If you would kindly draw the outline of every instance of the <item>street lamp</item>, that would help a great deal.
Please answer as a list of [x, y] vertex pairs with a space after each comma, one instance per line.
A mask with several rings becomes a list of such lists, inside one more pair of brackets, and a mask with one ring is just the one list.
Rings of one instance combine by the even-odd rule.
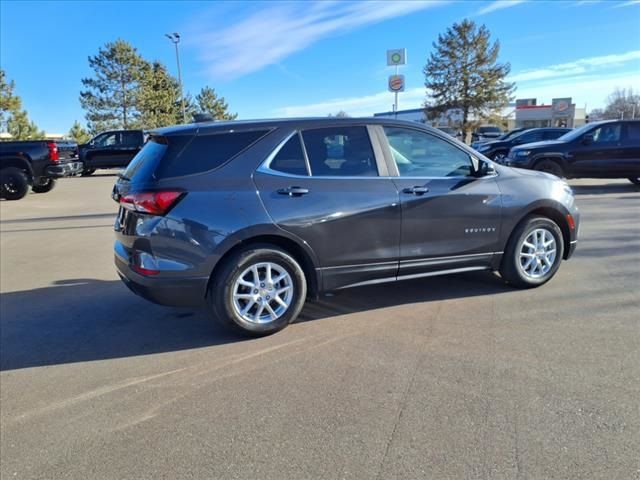
[[170, 34], [164, 34], [175, 46], [177, 64], [178, 72], [178, 76], [180, 88], [181, 102], [182, 111], [183, 115], [183, 122], [187, 124], [186, 116], [186, 112], [184, 100], [183, 86], [182, 82], [180, 61], [178, 45], [180, 41], [180, 35], [177, 33]]

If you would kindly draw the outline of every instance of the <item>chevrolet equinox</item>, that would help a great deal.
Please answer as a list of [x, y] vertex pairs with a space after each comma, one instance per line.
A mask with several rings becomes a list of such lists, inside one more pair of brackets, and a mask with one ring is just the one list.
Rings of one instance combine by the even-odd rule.
[[496, 164], [446, 134], [420, 124], [386, 119], [327, 118], [216, 122], [171, 127], [151, 132], [149, 140], [115, 184], [112, 196], [121, 206], [115, 224], [115, 261], [120, 277], [133, 292], [159, 304], [179, 306], [208, 305], [215, 318], [248, 334], [263, 335], [279, 331], [297, 318], [307, 297], [315, 298], [321, 291], [429, 276], [480, 270], [497, 271], [507, 283], [523, 288], [540, 286], [553, 277], [563, 259], [569, 259], [576, 247], [579, 216], [572, 191], [563, 180], [546, 173], [511, 168]]

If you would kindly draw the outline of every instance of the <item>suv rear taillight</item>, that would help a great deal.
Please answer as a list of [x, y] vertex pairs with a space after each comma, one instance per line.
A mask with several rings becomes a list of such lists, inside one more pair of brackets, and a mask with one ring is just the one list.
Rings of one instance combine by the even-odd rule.
[[49, 154], [50, 160], [54, 162], [58, 162], [59, 160], [59, 155], [58, 148], [55, 142], [48, 142], [47, 145], [48, 151], [49, 149]]
[[172, 191], [157, 191], [153, 192], [141, 192], [124, 195], [119, 198], [119, 204], [124, 208], [142, 213], [153, 215], [164, 215], [177, 204], [179, 200], [185, 196], [186, 192]]

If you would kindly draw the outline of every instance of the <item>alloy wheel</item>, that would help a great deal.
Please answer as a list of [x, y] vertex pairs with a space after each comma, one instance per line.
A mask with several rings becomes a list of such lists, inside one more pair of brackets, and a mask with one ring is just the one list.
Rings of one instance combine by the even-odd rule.
[[556, 260], [557, 252], [557, 247], [554, 235], [548, 230], [544, 228], [538, 228], [531, 231], [525, 238], [521, 245], [519, 253], [518, 264], [523, 273], [530, 278], [538, 279], [547, 275], [552, 268]]
[[247, 322], [262, 324], [272, 322], [278, 319], [289, 309], [294, 297], [294, 287], [291, 275], [281, 266], [273, 262], [261, 262], [247, 267], [237, 278], [232, 288], [233, 306], [237, 314]]

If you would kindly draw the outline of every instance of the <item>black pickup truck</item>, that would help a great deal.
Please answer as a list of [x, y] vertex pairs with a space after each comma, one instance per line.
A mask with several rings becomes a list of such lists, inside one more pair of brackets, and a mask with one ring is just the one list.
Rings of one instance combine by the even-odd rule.
[[143, 130], [115, 130], [101, 133], [85, 144], [79, 146], [80, 159], [83, 163], [83, 168], [82, 175], [85, 176], [93, 174], [97, 168], [107, 168], [126, 167], [136, 154], [139, 152], [146, 141], [147, 136]]
[[44, 193], [53, 189], [57, 178], [76, 174], [82, 172], [82, 165], [78, 157], [78, 147], [75, 142], [65, 141], [37, 140], [39, 141], [14, 141], [0, 142], [0, 197], [10, 200], [17, 200], [22, 198], [28, 193], [30, 185], [34, 193]]

